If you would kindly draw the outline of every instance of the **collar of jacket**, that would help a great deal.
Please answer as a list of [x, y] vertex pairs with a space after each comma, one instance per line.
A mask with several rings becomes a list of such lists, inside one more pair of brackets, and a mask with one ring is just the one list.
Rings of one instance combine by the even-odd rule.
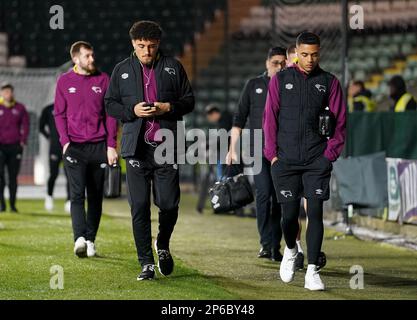
[[310, 77], [314, 77], [312, 76], [319, 74], [322, 70], [318, 64], [315, 69], [310, 73], [308, 74], [300, 68], [299, 64], [295, 64], [291, 67], [293, 68], [297, 69], [295, 70], [297, 71], [304, 76], [305, 80], [306, 79]]
[[16, 101], [14, 100], [13, 100], [9, 103], [6, 102], [3, 97], [0, 96], [0, 105], [4, 105], [7, 108], [11, 108], [15, 106], [16, 105]]
[[270, 81], [270, 76], [269, 78], [268, 73], [266, 70], [261, 76], [261, 80], [262, 78], [265, 83], [268, 88], [268, 85]]
[[[139, 59], [136, 55], [134, 51], [133, 52], [131, 56], [131, 65], [134, 72], [138, 88], [138, 95], [137, 97], [138, 101], [144, 101], [143, 85], [143, 81], [142, 68]], [[157, 91], [157, 95], [158, 101], [160, 97], [159, 94], [159, 82], [162, 76], [163, 66], [163, 64], [158, 62], [161, 62], [163, 56], [161, 52], [159, 50], [156, 58], [156, 62], [157, 62], [154, 67], [155, 74], [157, 87], [158, 87]]]

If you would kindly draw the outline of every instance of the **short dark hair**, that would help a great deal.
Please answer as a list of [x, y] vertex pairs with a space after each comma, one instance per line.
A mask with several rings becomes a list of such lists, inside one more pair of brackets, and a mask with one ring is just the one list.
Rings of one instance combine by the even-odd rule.
[[317, 35], [315, 33], [306, 31], [299, 34], [296, 41], [296, 45], [297, 47], [302, 44], [312, 45], [316, 45], [320, 46], [320, 37]]
[[365, 85], [364, 81], [360, 80], [354, 80], [352, 83], [352, 84], [360, 87], [362, 89], [360, 90], [365, 90]]
[[10, 90], [14, 91], [14, 88], [12, 84], [8, 82], [5, 82], [0, 85], [0, 90], [8, 89], [12, 89]]
[[296, 51], [296, 46], [297, 45], [293, 44], [291, 45], [287, 48], [286, 53], [287, 58], [288, 58], [290, 54], [294, 54]]
[[286, 56], [286, 49], [282, 47], [277, 46], [275, 47], [271, 47], [268, 52], [267, 58], [269, 59], [274, 56], [277, 55]]
[[162, 36], [162, 29], [158, 23], [151, 21], [139, 21], [134, 23], [129, 32], [129, 33], [131, 40], [160, 40]]
[[406, 92], [407, 88], [404, 78], [400, 75], [394, 75], [389, 81], [389, 85], [395, 88], [399, 92]]
[[206, 106], [205, 111], [206, 115], [209, 115], [216, 112], [220, 113], [220, 109], [217, 104], [210, 104]]
[[88, 50], [93, 50], [93, 46], [89, 43], [85, 41], [77, 41], [71, 45], [70, 52], [71, 58], [72, 58], [76, 55], [80, 53], [81, 48], [90, 49]]

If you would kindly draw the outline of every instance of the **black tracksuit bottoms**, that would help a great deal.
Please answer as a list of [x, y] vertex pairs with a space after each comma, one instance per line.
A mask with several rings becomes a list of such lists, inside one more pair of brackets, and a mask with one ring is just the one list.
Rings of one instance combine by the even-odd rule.
[[[59, 173], [59, 167], [62, 160], [63, 159], [62, 154], [62, 148], [59, 146], [53, 146], [51, 145], [49, 152], [49, 166], [50, 172], [47, 184], [47, 194], [52, 197], [53, 195], [55, 183]], [[66, 187], [67, 191], [67, 200], [69, 200], [70, 193], [69, 192], [69, 183], [67, 175], [65, 169], [65, 174], [67, 178], [67, 183]]]
[[[85, 237], [85, 239], [94, 242], [96, 237], [102, 213], [103, 192], [104, 184], [104, 171], [107, 161], [107, 155], [106, 144], [104, 141], [95, 143], [77, 143], [71, 142], [67, 150], [63, 156], [64, 160], [64, 166], [66, 170], [70, 186], [71, 213], [74, 236], [74, 241], [80, 237]], [[87, 213], [85, 209], [85, 202], [87, 192]]]
[[281, 220], [281, 207], [277, 200], [272, 178], [271, 173], [271, 164], [264, 156], [262, 159], [262, 168], [260, 173], [254, 176], [255, 187], [256, 191], [256, 215], [258, 230], [260, 237], [260, 243], [264, 249], [270, 250], [273, 249], [278, 251], [280, 248], [280, 242], [282, 237]]
[[155, 161], [154, 156], [155, 148], [144, 143], [134, 157], [126, 159], [128, 200], [131, 208], [132, 222], [133, 231], [139, 262], [142, 267], [147, 264], [154, 264], [154, 260], [152, 248], [151, 219], [151, 212], [150, 208], [151, 204], [151, 186], [153, 195], [154, 203], [159, 209], [159, 230], [157, 238], [158, 249], [169, 249], [169, 244], [172, 233], [178, 217], [178, 213], [180, 197], [179, 178], [178, 166], [175, 164], [159, 164]]
[[7, 167], [8, 173], [8, 177], [9, 183], [8, 183], [10, 198], [10, 207], [15, 208], [16, 197], [17, 189], [17, 178], [20, 168], [23, 150], [20, 144], [0, 144], [0, 204], [2, 208], [5, 208], [4, 191], [6, 183], [5, 182], [5, 167]]

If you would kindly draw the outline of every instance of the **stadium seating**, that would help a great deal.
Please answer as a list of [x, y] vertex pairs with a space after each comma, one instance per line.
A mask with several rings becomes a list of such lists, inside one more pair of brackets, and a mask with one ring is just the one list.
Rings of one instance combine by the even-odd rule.
[[[165, 0], [156, 2], [149, 0], [113, 0], [107, 1], [93, 0], [89, 1], [75, 0], [46, 1], [26, 0], [1, 0], [0, 5], [0, 12], [8, 12], [1, 20], [0, 30], [9, 33], [9, 50], [11, 55], [26, 55], [28, 67], [53, 67], [58, 66], [68, 61], [68, 53], [71, 43], [80, 40], [86, 40], [92, 43], [95, 47], [100, 66], [106, 71], [111, 72], [114, 64], [126, 57], [131, 50], [128, 32], [133, 22], [143, 19], [159, 21], [166, 34], [163, 43], [163, 49], [173, 55], [180, 55], [185, 44], [193, 42], [195, 32], [204, 30], [205, 22], [213, 18], [215, 10], [224, 6], [226, 0], [202, 1], [183, 0], [173, 1]], [[60, 4], [64, 10], [64, 29], [51, 32], [49, 21], [52, 16], [49, 12], [50, 6]]]
[[[318, 3], [309, 3], [303, 6], [283, 5], [278, 1], [278, 5], [275, 10], [275, 19], [278, 30], [277, 32], [288, 30], [299, 26], [303, 26], [307, 29], [339, 28], [341, 21], [341, 10], [340, 1], [321, 1]], [[363, 7], [367, 28], [378, 28], [383, 27], [390, 28], [403, 25], [411, 25], [415, 26], [417, 22], [417, 5], [415, 1], [399, 0], [392, 1], [388, 0], [380, 0], [376, 1], [349, 1], [349, 6], [358, 4]], [[251, 16], [245, 19], [241, 23], [242, 31], [248, 34], [255, 32], [259, 32], [263, 34], [269, 33], [273, 15], [271, 6], [268, 1], [264, 1], [265, 5], [258, 7], [253, 7], [251, 11]], [[325, 19], [322, 18], [325, 13]]]
[[[247, 79], [261, 73], [265, 68], [265, 60], [267, 51], [270, 45], [276, 45], [287, 46], [293, 43], [298, 32], [308, 29], [313, 30], [322, 37], [322, 49], [321, 66], [341, 78], [342, 73], [340, 56], [341, 44], [340, 28], [341, 18], [340, 1], [311, 1], [308, 5], [298, 6], [283, 6], [279, 0], [276, 15], [276, 32], [271, 32], [272, 13], [269, 1], [264, 1], [264, 6], [256, 6], [251, 8], [250, 17], [242, 20], [240, 33], [232, 35], [229, 44], [231, 49], [230, 54], [229, 104], [226, 107], [225, 81], [225, 47], [211, 62], [208, 68], [200, 73], [197, 82], [197, 102], [201, 111], [207, 103], [216, 103], [233, 110], [238, 102], [239, 92]], [[351, 79], [357, 79], [366, 81], [369, 88], [374, 94], [377, 101], [385, 99], [388, 94], [387, 81], [395, 74], [402, 74], [409, 83], [414, 84], [417, 79], [417, 37], [415, 23], [417, 19], [417, 1], [386, 1], [354, 1], [364, 7], [366, 29], [351, 33], [349, 48], [348, 70]], [[327, 16], [323, 20], [323, 11]], [[395, 14], [395, 18], [390, 17]]]

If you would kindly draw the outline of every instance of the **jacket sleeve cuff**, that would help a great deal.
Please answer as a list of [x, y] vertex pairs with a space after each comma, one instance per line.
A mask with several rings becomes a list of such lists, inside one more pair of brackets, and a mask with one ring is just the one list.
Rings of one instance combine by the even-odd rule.
[[64, 144], [70, 143], [70, 141], [68, 137], [65, 137], [61, 139], [60, 140], [62, 147], [66, 145]]
[[275, 153], [268, 151], [270, 150], [264, 149], [264, 156], [270, 163], [274, 157], [278, 157], [277, 156]]
[[111, 139], [107, 140], [107, 147], [110, 147], [116, 149], [117, 145], [116, 141], [114, 139]]
[[334, 156], [332, 154], [329, 149], [326, 149], [324, 153], [324, 157], [326, 157], [329, 161], [334, 162], [336, 160]]
[[132, 105], [125, 108], [125, 117], [129, 120], [127, 121], [133, 120], [138, 117], [136, 115], [136, 113], [135, 115], [134, 109], [136, 105]]
[[170, 111], [166, 114], [171, 115], [175, 113], [175, 104], [171, 102], [170, 103]]

